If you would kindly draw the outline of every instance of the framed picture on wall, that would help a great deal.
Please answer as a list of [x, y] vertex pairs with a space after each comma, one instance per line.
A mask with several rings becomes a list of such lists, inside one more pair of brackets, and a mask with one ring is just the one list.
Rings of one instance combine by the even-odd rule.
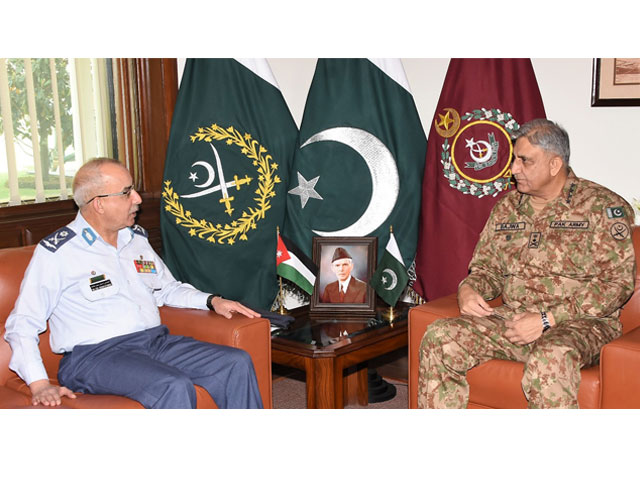
[[375, 314], [375, 302], [376, 298], [374, 289], [368, 283], [375, 270], [377, 250], [377, 237], [314, 237], [312, 246], [313, 250], [313, 261], [318, 267], [318, 273], [315, 286], [310, 305], [310, 315], [339, 317], [350, 316], [371, 316]]
[[596, 58], [593, 62], [591, 106], [640, 106], [640, 58]]

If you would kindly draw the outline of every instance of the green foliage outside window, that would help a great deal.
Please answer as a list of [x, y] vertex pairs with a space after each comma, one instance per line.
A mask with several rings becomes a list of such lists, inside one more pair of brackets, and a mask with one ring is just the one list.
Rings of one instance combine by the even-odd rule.
[[[48, 58], [32, 59], [32, 66], [36, 108], [38, 120], [37, 125], [39, 140], [38, 146], [41, 162], [43, 179], [45, 183], [49, 183], [50, 171], [57, 169], [57, 146], [49, 147], [49, 136], [55, 132], [55, 119], [51, 72]], [[13, 128], [16, 145], [33, 157], [31, 138], [31, 127], [29, 115], [24, 64], [24, 59], [7, 59], [7, 70], [12, 112]], [[56, 58], [55, 63], [61, 117], [63, 152], [73, 143], [73, 131], [71, 109], [71, 94], [69, 73], [67, 69], [68, 59], [64, 58]], [[64, 158], [65, 162], [74, 160], [73, 154]], [[0, 117], [0, 134], [4, 133], [2, 121]]]

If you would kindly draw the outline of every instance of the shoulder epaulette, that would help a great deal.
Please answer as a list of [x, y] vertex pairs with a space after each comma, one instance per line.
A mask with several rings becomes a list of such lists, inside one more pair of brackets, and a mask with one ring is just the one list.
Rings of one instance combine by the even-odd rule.
[[66, 226], [59, 229], [58, 230], [42, 239], [39, 243], [41, 245], [48, 250], [54, 253], [58, 251], [59, 248], [73, 238], [77, 234], [72, 230]]
[[131, 228], [134, 233], [142, 236], [146, 238], [148, 238], [148, 233], [144, 228], [137, 224], [134, 224]]

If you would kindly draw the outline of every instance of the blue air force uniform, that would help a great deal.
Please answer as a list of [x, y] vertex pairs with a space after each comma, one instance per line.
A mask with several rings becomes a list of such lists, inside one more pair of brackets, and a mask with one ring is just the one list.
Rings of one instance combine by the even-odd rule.
[[221, 408], [261, 408], [262, 404], [252, 363], [248, 354], [239, 349], [197, 341], [190, 338], [169, 335], [166, 327], [161, 325], [158, 307], [163, 305], [206, 310], [207, 294], [176, 280], [148, 242], [146, 230], [137, 225], [119, 230], [117, 248], [105, 242], [78, 212], [74, 221], [40, 241], [26, 271], [16, 305], [6, 322], [6, 339], [14, 350], [9, 366], [28, 384], [48, 377], [38, 350], [38, 335], [45, 330], [49, 321], [51, 347], [53, 352], [63, 354], [58, 376], [61, 384], [77, 392], [123, 395], [137, 400], [149, 408], [183, 408], [196, 407], [194, 382], [204, 387]]

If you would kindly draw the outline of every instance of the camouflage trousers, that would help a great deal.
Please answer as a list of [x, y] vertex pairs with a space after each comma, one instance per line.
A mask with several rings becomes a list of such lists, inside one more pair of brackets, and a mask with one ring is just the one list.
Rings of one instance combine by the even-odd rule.
[[458, 318], [440, 319], [429, 326], [422, 340], [420, 351], [418, 398], [418, 408], [466, 408], [469, 398], [469, 385], [465, 377], [468, 370], [491, 359], [502, 359], [523, 362], [525, 366], [521, 384], [530, 408], [578, 408], [577, 396], [581, 377], [580, 368], [597, 364], [601, 347], [621, 335], [621, 324], [616, 321], [586, 320], [568, 320], [552, 328], [532, 343], [525, 345], [516, 345], [506, 340], [503, 320], [495, 316], [481, 317], [463, 316]]

